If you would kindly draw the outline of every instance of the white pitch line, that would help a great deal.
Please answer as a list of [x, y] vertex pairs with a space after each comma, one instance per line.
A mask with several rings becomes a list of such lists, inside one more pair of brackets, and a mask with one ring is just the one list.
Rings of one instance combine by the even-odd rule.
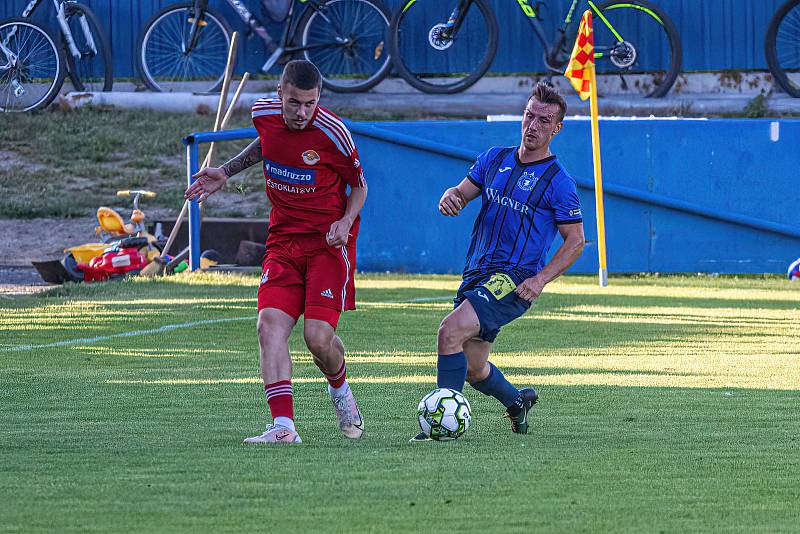
[[[4, 348], [0, 348], [0, 352], [14, 352], [38, 349], [58, 347], [79, 344], [93, 343], [107, 340], [115, 338], [162, 333], [178, 329], [235, 321], [256, 320], [256, 316], [240, 317], [216, 319], [168, 325], [153, 329], [145, 330], [138, 330], [88, 338], [81, 338], [37, 345], [22, 345]], [[418, 298], [399, 301], [379, 302], [365, 302], [362, 304], [382, 305], [421, 302], [449, 299], [450, 296]]]
[[235, 321], [250, 320], [256, 321], [255, 315], [250, 317], [239, 317], [218, 319], [168, 325], [153, 329], [147, 330], [137, 330], [108, 335], [89, 338], [82, 338], [38, 345], [22, 345], [14, 347], [0, 349], [0, 352], [12, 352], [45, 348], [57, 347], [76, 344], [91, 343], [121, 337], [127, 337], [160, 333], [183, 328], [190, 328], [205, 325]]

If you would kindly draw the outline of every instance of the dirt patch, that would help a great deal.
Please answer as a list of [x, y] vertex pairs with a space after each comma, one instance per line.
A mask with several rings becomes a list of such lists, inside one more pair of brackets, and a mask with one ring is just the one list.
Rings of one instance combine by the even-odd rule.
[[69, 219], [49, 219], [41, 218], [25, 220], [9, 219], [4, 220], [0, 219], [0, 234], [5, 237], [0, 243], [0, 265], [7, 266], [30, 266], [32, 261], [39, 261], [53, 259], [60, 259], [64, 256], [64, 248], [98, 240], [94, 232], [97, 222], [95, 218], [86, 217]]
[[40, 277], [38, 273], [33, 267], [15, 266], [0, 266], [0, 298], [10, 298], [27, 295], [43, 291], [53, 286], [46, 284]]
[[32, 172], [45, 169], [48, 167], [46, 166], [24, 157], [15, 152], [0, 150], [0, 161], [3, 161], [4, 167], [20, 167]]

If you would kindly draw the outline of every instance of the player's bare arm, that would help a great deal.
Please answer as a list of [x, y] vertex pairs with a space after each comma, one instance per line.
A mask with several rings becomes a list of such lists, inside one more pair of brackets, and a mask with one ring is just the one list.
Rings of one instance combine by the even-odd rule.
[[220, 167], [208, 167], [201, 170], [193, 176], [195, 180], [185, 193], [185, 199], [203, 201], [224, 186], [228, 178], [258, 163], [262, 158], [260, 139], [256, 139], [239, 154]]
[[581, 255], [585, 244], [584, 232], [582, 223], [558, 225], [558, 229], [564, 241], [548, 264], [536, 275], [523, 281], [515, 290], [519, 297], [529, 302], [539, 297], [545, 285], [564, 273]]
[[332, 224], [326, 238], [328, 245], [339, 248], [347, 244], [350, 236], [350, 231], [354, 222], [364, 205], [367, 194], [367, 188], [366, 181], [362, 181], [363, 186], [352, 188], [347, 201], [345, 213], [343, 217]]
[[468, 178], [464, 178], [458, 186], [447, 189], [441, 198], [439, 204], [439, 211], [446, 216], [457, 216], [464, 207], [472, 200], [479, 196], [481, 190], [473, 183]]

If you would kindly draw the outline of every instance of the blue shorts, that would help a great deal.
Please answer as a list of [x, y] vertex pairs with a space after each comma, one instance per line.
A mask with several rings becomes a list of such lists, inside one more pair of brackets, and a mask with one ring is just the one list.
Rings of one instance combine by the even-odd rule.
[[492, 274], [482, 274], [464, 279], [454, 299], [454, 308], [458, 307], [466, 298], [472, 305], [478, 317], [480, 324], [479, 338], [487, 342], [493, 342], [499, 333], [502, 326], [506, 325], [521, 316], [530, 308], [531, 304], [518, 296], [514, 291], [517, 285], [523, 281], [520, 276], [510, 273], [499, 272]]

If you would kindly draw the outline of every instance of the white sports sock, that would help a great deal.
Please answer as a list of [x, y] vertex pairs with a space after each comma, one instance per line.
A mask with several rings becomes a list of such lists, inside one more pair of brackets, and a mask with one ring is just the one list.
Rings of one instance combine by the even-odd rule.
[[329, 393], [332, 397], [337, 396], [335, 397], [341, 396], [345, 394], [349, 391], [349, 383], [345, 380], [341, 387], [335, 388], [331, 387], [333, 386], [328, 385], [328, 389]]
[[273, 423], [287, 428], [296, 433], [296, 430], [294, 422], [291, 418], [280, 416], [274, 419]]

